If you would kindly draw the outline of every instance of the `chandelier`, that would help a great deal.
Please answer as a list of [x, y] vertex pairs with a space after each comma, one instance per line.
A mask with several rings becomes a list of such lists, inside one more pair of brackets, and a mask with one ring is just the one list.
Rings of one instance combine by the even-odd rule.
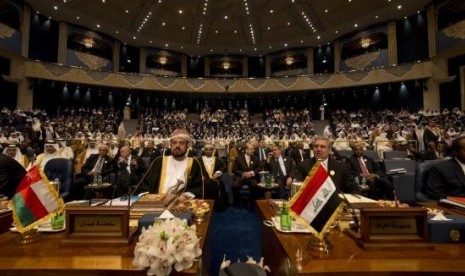
[[94, 40], [91, 38], [85, 38], [83, 41], [84, 46], [89, 49], [90, 48], [92, 48], [94, 44]]
[[230, 67], [230, 63], [226, 61], [222, 63], [222, 64], [224, 70], [228, 70]]
[[370, 45], [371, 39], [367, 38], [363, 38], [362, 40], [361, 38], [361, 44], [362, 48], [368, 48]]
[[289, 56], [290, 57], [286, 57], [285, 62], [288, 66], [292, 65], [294, 62], [294, 58]]
[[163, 65], [165, 65], [167, 62], [167, 58], [163, 56], [159, 58], [159, 63]]

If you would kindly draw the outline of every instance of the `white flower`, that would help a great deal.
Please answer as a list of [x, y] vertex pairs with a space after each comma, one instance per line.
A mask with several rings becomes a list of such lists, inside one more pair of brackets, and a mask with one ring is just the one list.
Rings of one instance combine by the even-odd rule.
[[188, 226], [186, 220], [182, 220], [178, 218], [168, 220], [156, 220], [154, 224], [147, 229], [143, 229], [135, 248], [134, 253], [133, 266], [140, 270], [148, 268], [147, 275], [158, 275], [156, 276], [168, 275], [171, 273], [173, 264], [176, 271], [180, 271], [188, 268], [192, 266], [194, 260], [203, 253], [199, 246], [199, 239], [196, 234], [196, 225]]

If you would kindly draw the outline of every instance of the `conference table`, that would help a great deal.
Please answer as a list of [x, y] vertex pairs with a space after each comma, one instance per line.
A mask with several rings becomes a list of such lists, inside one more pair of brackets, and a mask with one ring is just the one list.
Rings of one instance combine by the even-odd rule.
[[[429, 273], [427, 274], [465, 273], [465, 244], [453, 244], [447, 243], [429, 244], [430, 246], [422, 248], [408, 248], [403, 247], [387, 249], [365, 250], [358, 246], [354, 238], [337, 229], [330, 230], [327, 236], [328, 240], [333, 244], [333, 248], [327, 252], [321, 252], [310, 249], [308, 245], [310, 234], [295, 233], [291, 234], [280, 232], [273, 227], [263, 226], [262, 235], [262, 254], [265, 264], [271, 268], [271, 275], [313, 275], [330, 273], [335, 274], [358, 274], [363, 273], [370, 274], [404, 274]], [[257, 200], [257, 211], [263, 220], [270, 220], [274, 214], [267, 200]]]
[[[18, 244], [19, 233], [7, 232], [0, 235], [0, 275], [122, 275], [146, 275], [146, 271], [139, 271], [134, 268], [132, 264], [134, 253], [134, 248], [138, 239], [137, 235], [129, 245], [97, 246], [84, 245], [80, 246], [63, 246], [60, 242], [64, 239], [65, 232], [51, 233], [40, 233], [41, 237], [36, 242], [25, 245]], [[201, 258], [193, 263], [193, 267], [177, 273], [174, 269], [171, 275], [208, 275], [211, 262], [211, 241], [208, 234], [211, 223], [212, 212], [208, 212], [203, 221], [192, 221], [196, 226], [197, 235], [200, 239], [200, 246], [203, 252]], [[214, 202], [211, 200], [207, 200], [212, 210]]]

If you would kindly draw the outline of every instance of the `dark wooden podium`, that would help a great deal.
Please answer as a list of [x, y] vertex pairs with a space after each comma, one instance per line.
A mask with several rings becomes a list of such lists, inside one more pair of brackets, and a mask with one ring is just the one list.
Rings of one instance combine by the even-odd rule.
[[[107, 246], [103, 245], [93, 246], [71, 247], [60, 246], [60, 244], [64, 236], [64, 232], [54, 233], [41, 233], [41, 239], [34, 243], [22, 246], [17, 243], [19, 233], [6, 232], [0, 235], [0, 275], [117, 275], [146, 275], [146, 271], [138, 271], [132, 266], [133, 254], [138, 237], [129, 245]], [[173, 269], [172, 275], [208, 275], [211, 262], [211, 240], [208, 234], [210, 226], [212, 211], [210, 211], [206, 216], [204, 221], [196, 223], [197, 233], [203, 253], [200, 260], [195, 262], [191, 268], [178, 273]], [[211, 200], [207, 200], [212, 210], [214, 202]]]
[[[264, 263], [270, 267], [272, 271], [271, 275], [299, 275], [333, 273], [353, 274], [357, 275], [361, 273], [374, 274], [412, 274], [420, 272], [436, 273], [465, 273], [465, 244], [434, 244], [434, 250], [399, 248], [395, 250], [371, 250], [367, 251], [360, 248], [352, 238], [338, 230], [332, 230], [327, 237], [335, 247], [328, 253], [324, 253], [313, 251], [307, 246], [309, 239], [309, 234], [290, 234], [282, 233], [271, 227], [263, 226], [262, 237], [262, 254], [264, 258]], [[272, 211], [266, 200], [257, 200], [257, 211], [263, 220], [269, 220], [272, 216]]]

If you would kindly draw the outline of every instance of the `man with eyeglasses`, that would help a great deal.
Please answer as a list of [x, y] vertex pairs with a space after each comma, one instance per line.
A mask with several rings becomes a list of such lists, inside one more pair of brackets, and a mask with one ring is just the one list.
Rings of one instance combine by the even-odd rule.
[[181, 201], [196, 197], [203, 198], [203, 189], [201, 171], [199, 162], [195, 159], [187, 156], [187, 150], [192, 139], [189, 133], [184, 129], [176, 129], [171, 134], [170, 140], [171, 156], [159, 156], [153, 161], [148, 170], [144, 180], [143, 190], [158, 194], [178, 194]]

